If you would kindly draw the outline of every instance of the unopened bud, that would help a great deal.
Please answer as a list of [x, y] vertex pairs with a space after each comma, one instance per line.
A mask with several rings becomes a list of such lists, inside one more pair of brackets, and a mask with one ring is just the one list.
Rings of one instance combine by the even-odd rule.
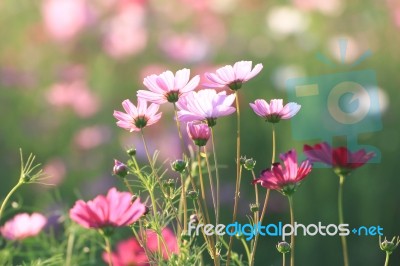
[[199, 222], [198, 216], [196, 214], [192, 214], [191, 216], [190, 214], [190, 223], [194, 223], [192, 224], [197, 225]]
[[381, 250], [382, 250], [390, 254], [397, 248], [400, 243], [400, 239], [399, 235], [397, 238], [396, 236], [390, 241], [388, 241], [385, 236], [385, 238], [383, 242], [381, 242], [381, 238], [379, 236], [380, 246]]
[[280, 242], [276, 245], [277, 250], [281, 253], [283, 254], [287, 253], [291, 251], [291, 247], [290, 244], [284, 241]]
[[133, 194], [131, 198], [131, 203], [134, 203], [138, 198], [139, 197], [135, 194]]
[[241, 156], [239, 160], [240, 165], [244, 166], [246, 160], [246, 156]]
[[171, 164], [172, 170], [177, 171], [175, 172], [183, 173], [185, 170], [187, 166], [187, 162], [183, 160], [179, 159], [177, 160], [176, 160]]
[[256, 161], [251, 158], [250, 159], [246, 159], [245, 162], [244, 167], [245, 169], [250, 171], [253, 170], [256, 164]]
[[114, 160], [113, 174], [118, 176], [122, 178], [124, 178], [128, 173], [128, 167], [124, 164], [121, 162], [117, 160]]
[[132, 157], [136, 155], [136, 149], [132, 148], [131, 148], [126, 151], [128, 155]]
[[190, 199], [194, 200], [198, 198], [198, 192], [193, 190], [189, 190], [191, 191], [188, 191], [187, 195]]
[[250, 204], [250, 209], [252, 213], [253, 211], [253, 213], [258, 211], [259, 209], [259, 205], [257, 204]]

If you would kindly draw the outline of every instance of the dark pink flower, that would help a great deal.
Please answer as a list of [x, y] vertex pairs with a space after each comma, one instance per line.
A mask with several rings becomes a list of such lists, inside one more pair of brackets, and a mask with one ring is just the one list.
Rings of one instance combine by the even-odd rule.
[[262, 186], [271, 189], [280, 191], [283, 195], [290, 195], [294, 193], [302, 180], [311, 172], [312, 166], [309, 160], [303, 161], [298, 167], [297, 156], [297, 152], [293, 149], [285, 153], [280, 155], [280, 159], [283, 161], [284, 167], [279, 163], [274, 163], [271, 167], [267, 169], [262, 172], [260, 177], [252, 183], [258, 183]]
[[159, 75], [150, 75], [144, 79], [143, 84], [151, 91], [143, 90], [139, 90], [137, 93], [138, 98], [141, 98], [153, 103], [162, 104], [168, 102], [174, 103], [178, 101], [181, 96], [193, 90], [198, 86], [200, 79], [198, 75], [194, 77], [190, 80], [190, 69], [183, 69], [176, 72], [175, 76], [171, 71], [166, 71]]
[[113, 174], [119, 176], [123, 178], [128, 174], [128, 167], [124, 164], [121, 162], [117, 160], [114, 160]]
[[206, 121], [210, 127], [215, 126], [217, 117], [225, 116], [229, 115], [235, 112], [235, 108], [231, 106], [235, 99], [235, 94], [227, 95], [225, 91], [217, 93], [214, 89], [205, 89], [197, 92], [191, 92], [185, 97], [180, 100], [177, 105], [180, 110], [178, 113], [178, 119], [183, 122], [200, 121]]
[[118, 120], [117, 125], [122, 128], [129, 130], [131, 132], [135, 131], [139, 131], [143, 128], [151, 125], [159, 121], [161, 117], [161, 113], [156, 114], [159, 109], [159, 105], [153, 103], [147, 108], [147, 101], [139, 98], [137, 107], [132, 104], [129, 100], [125, 100], [121, 103], [126, 113], [118, 111], [114, 111], [114, 117]]
[[70, 211], [70, 218], [85, 228], [101, 228], [110, 226], [115, 227], [119, 227], [131, 225], [135, 222], [145, 213], [146, 209], [145, 205], [141, 203], [138, 197], [132, 204], [131, 199], [131, 193], [117, 191], [116, 188], [111, 188], [108, 192], [106, 196], [100, 195], [91, 201], [85, 202], [81, 200], [78, 200]]
[[257, 99], [254, 103], [250, 103], [250, 106], [257, 115], [264, 118], [267, 122], [276, 123], [283, 119], [289, 119], [295, 115], [301, 109], [301, 105], [292, 102], [287, 104], [283, 106], [283, 99], [272, 99], [269, 105], [265, 100], [261, 99]]
[[[175, 235], [170, 229], [166, 227], [162, 230], [161, 235], [162, 238], [165, 243], [165, 246], [162, 241], [161, 243], [162, 247], [162, 251], [164, 259], [168, 259], [170, 257], [167, 255], [176, 254], [179, 252], [179, 249], [176, 236]], [[157, 233], [151, 230], [147, 230], [146, 233], [147, 237], [146, 244], [148, 249], [152, 252], [157, 252], [158, 250], [158, 238]]]
[[187, 127], [187, 132], [189, 136], [194, 142], [197, 146], [205, 146], [207, 142], [211, 135], [211, 131], [208, 125], [203, 123], [188, 122]]
[[223, 67], [216, 70], [216, 73], [206, 73], [205, 75], [209, 82], [210, 83], [202, 84], [206, 87], [213, 88], [222, 88], [226, 86], [233, 90], [237, 90], [241, 88], [242, 84], [246, 82], [258, 74], [262, 70], [263, 66], [262, 64], [257, 64], [252, 70], [252, 61], [238, 61], [233, 66], [227, 65]]
[[47, 223], [47, 218], [39, 213], [33, 213], [30, 215], [27, 213], [21, 213], [16, 215], [10, 220], [5, 223], [0, 229], [0, 233], [2, 234], [4, 238], [11, 240], [21, 240], [30, 237], [38, 235]]
[[308, 159], [313, 162], [320, 162], [333, 167], [337, 174], [348, 174], [353, 170], [363, 165], [369, 161], [375, 154], [372, 152], [367, 153], [364, 149], [359, 150], [355, 152], [350, 152], [346, 147], [342, 147], [332, 148], [328, 143], [324, 142], [312, 146], [308, 145], [304, 145], [304, 152]]
[[[117, 244], [116, 251], [111, 254], [112, 266], [131, 266], [133, 265], [138, 266], [145, 266], [150, 265], [146, 254], [144, 249], [143, 249], [135, 238], [132, 238], [122, 241]], [[107, 263], [109, 263], [109, 256], [107, 252], [104, 252], [102, 255], [103, 260]]]

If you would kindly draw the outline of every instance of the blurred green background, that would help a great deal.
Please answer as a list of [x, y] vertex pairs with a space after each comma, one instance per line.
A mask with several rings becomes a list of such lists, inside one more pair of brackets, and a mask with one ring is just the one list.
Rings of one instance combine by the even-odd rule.
[[[116, 127], [112, 110], [121, 110], [121, 101], [128, 98], [136, 103], [136, 90], [143, 88], [142, 81], [145, 76], [171, 70], [190, 68], [194, 76], [240, 60], [251, 60], [264, 65], [263, 71], [240, 90], [242, 114], [242, 154], [257, 159], [256, 173], [269, 166], [271, 150], [271, 127], [253, 114], [247, 104], [258, 98], [286, 98], [285, 81], [290, 78], [335, 73], [345, 69], [369, 48], [374, 54], [354, 70], [373, 69], [377, 73], [383, 129], [379, 132], [360, 135], [360, 142], [378, 147], [382, 153], [381, 163], [366, 165], [355, 172], [345, 185], [345, 220], [351, 225], [381, 225], [388, 237], [399, 234], [400, 212], [398, 190], [400, 183], [398, 176], [400, 94], [398, 93], [400, 56], [400, 3], [396, 0], [358, 0], [354, 1], [334, 0], [250, 1], [230, 0], [59, 0], [33, 1], [15, 0], [0, 2], [0, 157], [0, 198], [4, 197], [18, 178], [19, 160], [18, 148], [22, 147], [26, 155], [32, 151], [50, 175], [56, 187], [32, 186], [22, 188], [15, 199], [23, 202], [26, 209], [40, 211], [50, 214], [59, 208], [60, 203], [52, 199], [59, 192], [65, 208], [69, 208], [80, 193], [87, 199], [104, 192], [113, 185], [122, 185], [111, 174], [114, 158], [126, 160], [124, 149], [129, 146], [137, 147], [140, 158], [143, 152], [139, 137]], [[314, 169], [295, 195], [295, 215], [297, 221], [306, 224], [319, 222], [337, 223], [337, 197], [338, 179], [330, 169]], [[219, 119], [215, 129], [219, 161], [228, 167], [221, 169], [223, 210], [231, 210], [233, 205], [235, 170], [235, 116]], [[339, 237], [298, 237], [296, 252], [298, 265], [341, 265], [341, 250]], [[173, 160], [179, 158], [179, 144], [170, 106], [162, 106], [164, 117], [160, 123], [146, 129], [153, 150], [160, 149], [162, 158]], [[349, 248], [352, 265], [383, 265], [384, 253], [379, 250], [377, 237], [361, 237], [349, 236]], [[274, 248], [279, 238], [261, 237], [255, 265], [280, 265], [280, 256]], [[287, 201], [278, 193], [272, 192], [266, 222], [289, 221]], [[303, 143], [292, 140], [290, 122], [284, 121], [277, 126], [277, 152], [283, 152], [295, 146], [300, 153]], [[248, 206], [254, 199], [250, 173], [244, 172], [240, 205], [241, 221], [246, 221]], [[341, 65], [337, 40], [346, 37], [348, 48], [345, 65]], [[322, 53], [338, 65], [335, 69], [325, 65], [316, 59], [316, 53]], [[400, 251], [393, 253], [391, 265], [400, 265]], [[232, 212], [226, 211], [223, 221], [230, 222]]]

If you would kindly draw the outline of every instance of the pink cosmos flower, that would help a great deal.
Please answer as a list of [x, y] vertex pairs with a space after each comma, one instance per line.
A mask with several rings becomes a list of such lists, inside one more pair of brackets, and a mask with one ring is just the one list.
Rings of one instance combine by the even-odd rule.
[[235, 99], [235, 94], [227, 95], [225, 91], [217, 93], [214, 89], [206, 89], [198, 92], [191, 92], [185, 97], [180, 100], [177, 105], [180, 110], [178, 113], [178, 119], [183, 122], [200, 121], [207, 121], [209, 127], [213, 127], [216, 123], [216, 118], [229, 115], [235, 112], [235, 108], [231, 106]]
[[262, 186], [270, 189], [277, 190], [283, 194], [289, 196], [293, 194], [296, 190], [302, 180], [311, 172], [312, 166], [309, 160], [303, 161], [298, 167], [297, 156], [297, 152], [293, 149], [285, 153], [280, 155], [280, 159], [283, 161], [284, 169], [280, 163], [274, 163], [271, 167], [267, 169], [262, 172], [260, 177], [252, 183], [258, 183]]
[[207, 124], [201, 123], [189, 122], [187, 125], [187, 132], [189, 136], [194, 142], [197, 146], [205, 146], [211, 134], [211, 130]]
[[[140, 266], [145, 266], [150, 265], [146, 254], [144, 249], [140, 245], [138, 241], [134, 237], [126, 240], [122, 241], [117, 244], [116, 251], [111, 254], [112, 266], [127, 266], [131, 265]], [[107, 263], [109, 263], [109, 256], [107, 252], [104, 252], [102, 255], [103, 260]]]
[[116, 227], [128, 226], [135, 222], [145, 213], [146, 209], [145, 205], [141, 203], [139, 198], [132, 203], [131, 201], [132, 193], [116, 191], [116, 188], [111, 188], [108, 192], [106, 196], [102, 195], [97, 196], [96, 198], [90, 201], [86, 202], [79, 200], [75, 203], [74, 207], [69, 212], [71, 219], [86, 228], [101, 228], [109, 226]]
[[376, 155], [372, 152], [367, 153], [364, 149], [359, 150], [355, 152], [349, 151], [346, 147], [342, 147], [332, 148], [327, 142], [323, 142], [312, 146], [308, 145], [304, 145], [303, 149], [305, 154], [310, 161], [315, 162], [320, 162], [333, 167], [336, 174], [348, 174], [353, 170], [362, 166]]
[[293, 102], [287, 104], [283, 106], [283, 99], [272, 99], [269, 105], [265, 100], [261, 99], [257, 99], [254, 103], [250, 103], [250, 106], [257, 115], [264, 118], [267, 122], [276, 123], [283, 119], [289, 119], [299, 112], [301, 105]]
[[[164, 240], [165, 244], [164, 246], [162, 243], [162, 251], [164, 259], [168, 259], [170, 257], [167, 255], [176, 254], [179, 252], [179, 249], [176, 236], [175, 235], [170, 229], [166, 227], [161, 231], [161, 235]], [[146, 244], [148, 249], [153, 252], [157, 252], [158, 250], [158, 239], [157, 235], [154, 231], [150, 230], [147, 230], [146, 233], [147, 240]]]
[[180, 97], [189, 92], [194, 90], [198, 86], [200, 79], [198, 75], [193, 78], [189, 81], [190, 77], [190, 69], [183, 69], [176, 72], [175, 76], [171, 71], [166, 71], [159, 75], [150, 75], [144, 79], [143, 84], [151, 91], [144, 90], [140, 90], [136, 93], [138, 97], [157, 104], [162, 104], [168, 102], [174, 103], [178, 101]]
[[114, 117], [118, 120], [117, 125], [122, 128], [129, 130], [131, 132], [135, 131], [139, 131], [143, 128], [151, 125], [159, 121], [161, 117], [162, 113], [156, 114], [159, 109], [159, 105], [153, 103], [147, 108], [147, 101], [139, 98], [137, 107], [132, 104], [128, 99], [123, 101], [122, 105], [126, 113], [118, 111], [114, 111]]
[[227, 65], [217, 70], [216, 73], [205, 73], [206, 78], [210, 81], [210, 83], [202, 84], [206, 87], [213, 88], [221, 88], [227, 86], [231, 89], [236, 91], [241, 88], [242, 84], [246, 82], [258, 74], [262, 70], [263, 66], [262, 64], [257, 64], [252, 70], [252, 61], [240, 61], [235, 63], [233, 67], [231, 65]]
[[30, 215], [27, 213], [21, 213], [16, 215], [10, 220], [5, 223], [0, 229], [0, 233], [2, 234], [4, 238], [11, 240], [22, 240], [26, 238], [38, 235], [47, 223], [47, 218], [39, 213], [33, 213]]

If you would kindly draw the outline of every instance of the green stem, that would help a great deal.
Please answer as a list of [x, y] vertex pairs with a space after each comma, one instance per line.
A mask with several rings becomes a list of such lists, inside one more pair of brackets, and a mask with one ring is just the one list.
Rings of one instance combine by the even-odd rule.
[[24, 182], [20, 180], [13, 188], [12, 188], [3, 201], [1, 206], [0, 209], [0, 222], [2, 217], [5, 207], [7, 204], [12, 195], [13, 195], [18, 188], [24, 184]]
[[384, 266], [389, 266], [389, 261], [390, 253], [388, 252], [386, 252], [386, 257]]
[[186, 234], [187, 230], [187, 222], [188, 224], [187, 217], [187, 208], [186, 193], [185, 189], [186, 183], [184, 179], [184, 174], [181, 173], [180, 175], [181, 177], [182, 188], [182, 192], [181, 199], [183, 203], [183, 220], [184, 231]]
[[276, 145], [275, 130], [275, 126], [272, 122], [272, 158], [271, 163], [272, 165], [275, 161]]
[[68, 237], [67, 247], [66, 260], [66, 266], [70, 266], [71, 264], [72, 259], [73, 247], [75, 239], [75, 233], [71, 231]]
[[111, 247], [110, 242], [108, 237], [104, 235], [104, 234], [103, 232], [103, 236], [105, 240], [105, 250], [108, 255], [108, 259], [109, 261], [108, 265], [111, 266], [113, 266], [112, 259]]
[[[236, 148], [237, 146], [236, 155], [236, 185], [234, 203], [234, 207], [232, 223], [236, 222], [237, 210], [238, 202], [240, 187], [240, 134], [240, 107], [238, 95], [237, 91], [235, 91], [236, 108], [237, 116], [237, 139]], [[233, 241], [233, 236], [230, 236], [229, 243], [229, 245], [227, 255], [226, 266], [230, 266], [231, 252]]]
[[[345, 181], [345, 177], [344, 175], [340, 175], [339, 177], [340, 179], [339, 183], [338, 200], [338, 210], [339, 220], [339, 224], [343, 224], [344, 223], [343, 208], [343, 186]], [[348, 252], [346, 236], [342, 235], [341, 238], [342, 249], [344, 262], [344, 266], [348, 266], [349, 265]]]
[[246, 241], [244, 237], [242, 235], [241, 240], [241, 241], [246, 253], [247, 259], [250, 260], [251, 256], [251, 254], [248, 246]]
[[284, 253], [282, 253], [282, 266], [285, 266], [286, 264], [285, 259], [286, 261], [286, 254]]
[[203, 147], [204, 150], [206, 162], [210, 185], [212, 198], [213, 204], [214, 209], [216, 218], [216, 224], [218, 224], [217, 217], [217, 209], [215, 197], [215, 191], [214, 187], [212, 174], [208, 158], [207, 153], [206, 146]]
[[[295, 244], [295, 236], [293, 232], [291, 235], [291, 250], [290, 255], [291, 253], [290, 262], [290, 266], [294, 266]], [[293, 205], [293, 201], [292, 196], [288, 196], [290, 211], [290, 215], [291, 225], [293, 229], [294, 227], [294, 218]]]
[[178, 118], [177, 111], [176, 103], [173, 103], [174, 108], [174, 112], [176, 123], [177, 128], [180, 141], [182, 152], [184, 154], [186, 153], [185, 148], [185, 147], [182, 135], [180, 128], [180, 123]]
[[201, 165], [201, 156], [200, 145], [198, 148], [198, 166], [200, 182], [201, 197], [204, 205], [204, 207], [206, 218], [207, 223], [210, 223], [210, 221], [208, 209], [206, 199], [206, 197], [204, 185], [202, 172]]
[[133, 195], [134, 194], [132, 189], [130, 185], [129, 184], [128, 180], [125, 178], [127, 177], [123, 178], [125, 186], [128, 188], [129, 192]]
[[220, 202], [219, 196], [220, 186], [219, 167], [218, 168], [217, 156], [214, 139], [214, 131], [212, 127], [211, 128], [211, 135], [212, 145], [214, 160], [216, 175], [216, 224], [220, 223], [219, 222], [219, 218]]

